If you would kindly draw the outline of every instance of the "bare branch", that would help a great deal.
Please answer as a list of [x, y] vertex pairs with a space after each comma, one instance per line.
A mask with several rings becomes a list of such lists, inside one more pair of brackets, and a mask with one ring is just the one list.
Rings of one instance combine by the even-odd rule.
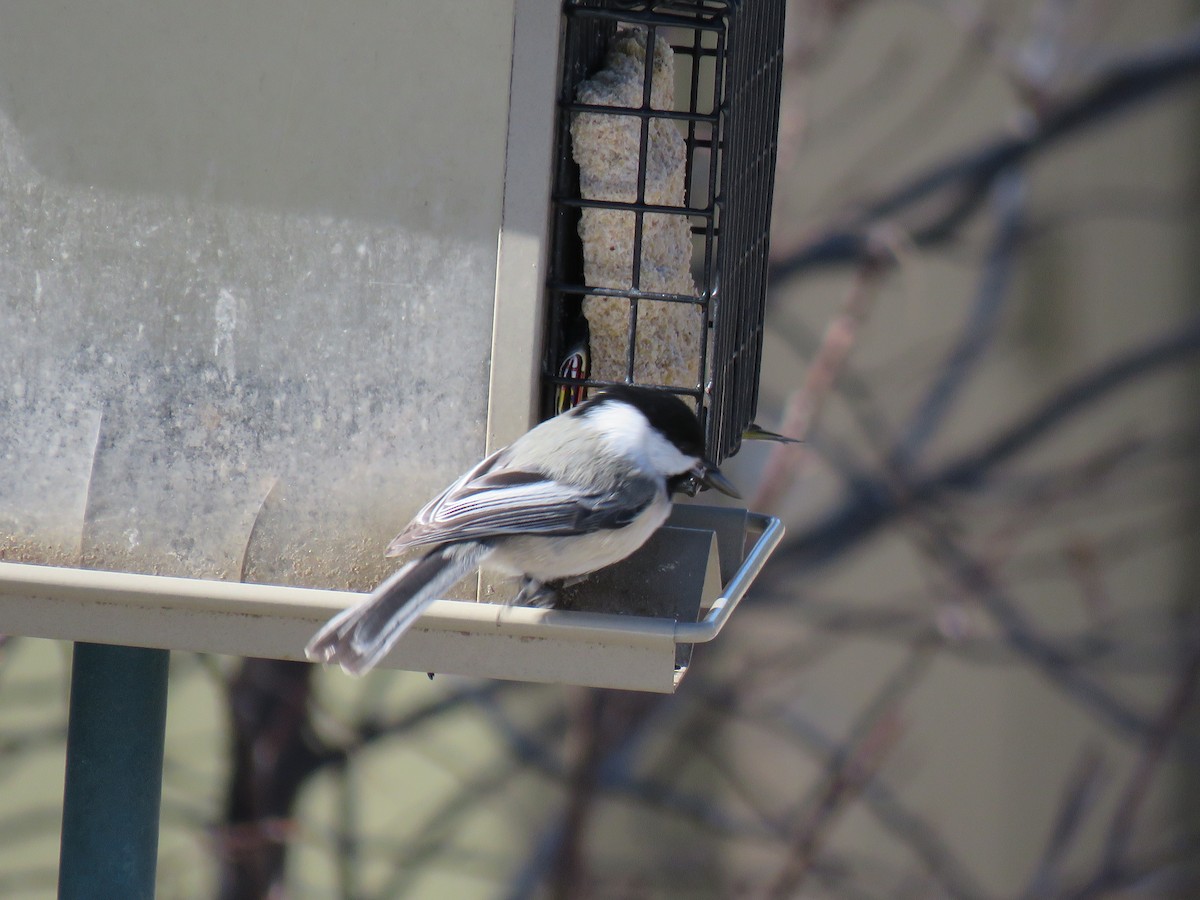
[[824, 842], [837, 814], [861, 792], [899, 741], [902, 731], [899, 707], [927, 672], [934, 645], [930, 643], [917, 646], [900, 669], [887, 681], [874, 699], [861, 713], [843, 750], [831, 761], [826, 782], [809, 806], [810, 814], [800, 821], [792, 837], [789, 857], [767, 893], [769, 897], [781, 899], [795, 896], [814, 862], [819, 848]]
[[[805, 439], [820, 413], [824, 403], [856, 340], [861, 325], [868, 315], [883, 271], [883, 262], [872, 261], [861, 268], [839, 314], [828, 326], [816, 354], [807, 368], [803, 382], [789, 402], [780, 431], [784, 435], [801, 441]], [[774, 510], [798, 477], [808, 450], [801, 444], [778, 443], [774, 446], [750, 507], [768, 513]]]
[[785, 574], [791, 566], [827, 562], [880, 527], [931, 502], [946, 492], [978, 490], [989, 483], [997, 469], [1028, 449], [1072, 417], [1088, 410], [1118, 390], [1200, 355], [1200, 318], [1194, 318], [1138, 347], [1117, 356], [1071, 382], [977, 448], [898, 489], [890, 480], [861, 478], [851, 485], [851, 494], [845, 502], [783, 544], [776, 553], [777, 563], [764, 573], [768, 580]]
[[1088, 814], [1094, 811], [1099, 797], [1099, 790], [1104, 772], [1102, 754], [1094, 747], [1088, 747], [1083, 753], [1065, 787], [1058, 812], [1045, 849], [1024, 896], [1026, 900], [1054, 897], [1057, 892], [1058, 871], [1063, 859], [1082, 829]]
[[1023, 179], [1018, 171], [1011, 171], [997, 181], [994, 191], [996, 227], [992, 245], [984, 264], [975, 300], [963, 331], [892, 453], [891, 463], [896, 468], [909, 470], [946, 417], [956, 397], [968, 382], [971, 372], [982, 358], [991, 343], [1007, 298], [1020, 241], [1025, 203]]
[[1119, 872], [1126, 855], [1137, 817], [1172, 740], [1178, 736], [1183, 721], [1200, 685], [1200, 640], [1195, 635], [1191, 641], [1187, 660], [1173, 689], [1147, 738], [1111, 820], [1105, 844], [1102, 864], [1096, 879], [1085, 892], [1100, 892], [1106, 888], [1105, 880]]
[[997, 178], [1006, 170], [1024, 163], [1091, 126], [1103, 123], [1139, 104], [1161, 97], [1170, 89], [1200, 74], [1200, 27], [1193, 27], [1178, 39], [1114, 60], [1097, 73], [1090, 83], [1067, 96], [1046, 102], [1039, 117], [1021, 134], [1003, 134], [940, 163], [849, 217], [847, 222], [816, 234], [791, 251], [777, 254], [768, 277], [776, 287], [790, 277], [812, 269], [853, 264], [871, 256], [871, 235], [883, 224], [912, 214], [915, 220], [903, 226], [913, 244], [922, 248], [949, 241], [979, 208]]

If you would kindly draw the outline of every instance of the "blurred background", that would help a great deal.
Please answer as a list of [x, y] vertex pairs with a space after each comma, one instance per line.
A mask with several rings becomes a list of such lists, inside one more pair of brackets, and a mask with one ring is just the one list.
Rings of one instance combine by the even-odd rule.
[[[765, 364], [758, 422], [808, 439], [799, 449], [752, 443], [724, 468], [757, 508], [784, 517], [789, 536], [720, 640], [699, 649], [678, 695], [666, 697], [380, 672], [359, 681], [299, 664], [173, 654], [158, 891], [161, 898], [625, 897], [1047, 898], [1200, 896], [1200, 731], [1195, 702], [1200, 669], [1198, 458], [1200, 447], [1200, 222], [1200, 7], [1189, 0], [791, 0], [789, 14]], [[55, 884], [69, 646], [12, 638], [0, 649], [0, 893], [8, 897], [49, 897]]]

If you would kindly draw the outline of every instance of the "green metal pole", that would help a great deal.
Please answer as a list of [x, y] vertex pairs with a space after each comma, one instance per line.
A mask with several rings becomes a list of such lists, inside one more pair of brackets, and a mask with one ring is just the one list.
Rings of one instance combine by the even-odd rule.
[[169, 652], [164, 650], [76, 643], [73, 654], [58, 891], [59, 900], [83, 900], [87, 898], [150, 900], [154, 897], [165, 724]]

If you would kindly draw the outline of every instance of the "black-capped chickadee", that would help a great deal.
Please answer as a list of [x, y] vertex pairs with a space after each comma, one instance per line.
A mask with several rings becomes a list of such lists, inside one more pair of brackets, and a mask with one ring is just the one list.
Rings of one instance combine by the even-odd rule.
[[542, 603], [553, 594], [547, 583], [587, 574], [619, 561], [638, 549], [665, 521], [671, 508], [670, 494], [691, 479], [735, 497], [736, 489], [703, 455], [703, 431], [693, 411], [676, 396], [643, 388], [623, 386], [607, 389], [568, 412], [539, 424], [505, 449], [488, 456], [428, 504], [388, 546], [389, 557], [414, 547], [430, 548], [420, 558], [403, 566], [374, 590], [366, 600], [337, 614], [313, 638], [304, 651], [312, 661], [335, 662], [352, 675], [364, 673], [378, 663], [435, 598], [481, 564], [523, 578], [515, 603]]

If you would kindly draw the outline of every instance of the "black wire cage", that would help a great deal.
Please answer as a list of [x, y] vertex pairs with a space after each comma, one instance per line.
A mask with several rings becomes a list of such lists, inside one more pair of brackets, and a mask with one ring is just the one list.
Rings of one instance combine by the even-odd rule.
[[784, 0], [642, 0], [566, 0], [549, 277], [549, 316], [543, 379], [543, 415], [550, 416], [581, 400], [589, 388], [629, 382], [673, 393], [694, 402], [704, 422], [707, 453], [717, 462], [735, 453], [757, 407], [783, 51]]

